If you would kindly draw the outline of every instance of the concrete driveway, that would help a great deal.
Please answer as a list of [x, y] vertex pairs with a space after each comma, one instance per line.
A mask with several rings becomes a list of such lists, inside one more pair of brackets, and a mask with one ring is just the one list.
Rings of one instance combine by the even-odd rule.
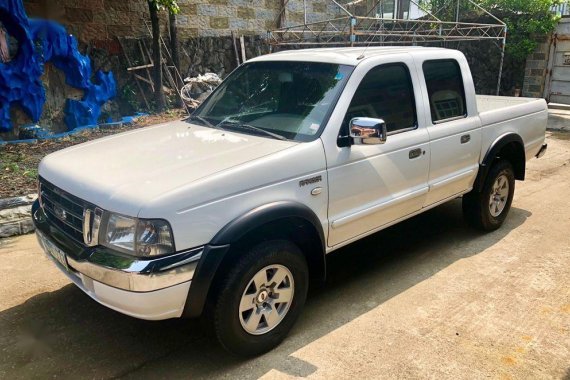
[[503, 229], [484, 236], [468, 228], [462, 220], [460, 201], [454, 201], [352, 245], [329, 256], [329, 285], [310, 296], [304, 313], [288, 339], [277, 349], [259, 358], [243, 361], [227, 355], [199, 322], [180, 320], [149, 322], [132, 319], [98, 305], [69, 282], [41, 253], [33, 235], [0, 241], [0, 378], [168, 378], [278, 378], [307, 377], [327, 379], [380, 378], [534, 378], [570, 378], [570, 140], [563, 135], [549, 136], [549, 151], [543, 159], [530, 161], [526, 182], [518, 183], [512, 210]]

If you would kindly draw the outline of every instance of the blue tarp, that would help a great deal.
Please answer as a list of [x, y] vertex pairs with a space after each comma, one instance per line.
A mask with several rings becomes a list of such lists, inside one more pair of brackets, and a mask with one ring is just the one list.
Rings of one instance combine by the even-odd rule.
[[84, 97], [80, 100], [67, 99], [64, 110], [66, 124], [69, 131], [81, 126], [96, 125], [100, 116], [102, 104], [116, 96], [116, 83], [112, 73], [96, 72], [95, 77], [98, 84], [91, 82], [91, 63], [90, 58], [79, 53], [77, 39], [68, 34], [63, 26], [52, 21], [46, 20], [28, 19], [21, 0], [0, 0], [0, 20], [9, 34], [17, 40], [19, 45], [18, 52], [14, 59], [6, 63], [0, 63], [0, 131], [11, 131], [10, 110], [11, 105], [17, 105], [26, 112], [35, 123], [39, 121], [45, 101], [45, 92], [41, 80], [46, 62], [51, 62], [65, 74], [67, 84], [72, 87], [84, 90]]
[[6, 141], [0, 140], [0, 146], [10, 144], [25, 144], [36, 143], [45, 140], [54, 140], [81, 133], [86, 130], [91, 130], [95, 128], [110, 129], [134, 123], [138, 117], [149, 116], [145, 113], [136, 113], [135, 115], [122, 117], [119, 121], [112, 121], [104, 124], [80, 126], [70, 131], [59, 133], [52, 133], [37, 125], [29, 125], [20, 128], [20, 134], [24, 136], [22, 139], [16, 140], [10, 140]]

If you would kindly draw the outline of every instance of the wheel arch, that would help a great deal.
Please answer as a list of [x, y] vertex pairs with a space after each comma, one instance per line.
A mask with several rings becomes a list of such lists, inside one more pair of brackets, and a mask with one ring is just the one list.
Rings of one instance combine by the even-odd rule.
[[277, 201], [256, 208], [234, 219], [225, 226], [215, 235], [210, 244], [215, 245], [220, 245], [231, 244], [241, 239], [246, 235], [257, 228], [267, 224], [281, 219], [294, 218], [298, 218], [306, 221], [314, 227], [318, 235], [323, 252], [325, 240], [324, 233], [317, 215], [308, 207], [300, 203], [292, 201]]
[[480, 166], [479, 172], [474, 184], [474, 189], [480, 192], [483, 188], [486, 179], [490, 169], [495, 161], [499, 159], [505, 159], [509, 161], [513, 167], [515, 179], [521, 181], [525, 179], [526, 162], [526, 158], [523, 140], [517, 133], [508, 133], [498, 138], [491, 146], [487, 152]]
[[319, 285], [324, 282], [326, 275], [325, 244], [325, 235], [319, 219], [311, 209], [300, 203], [292, 201], [279, 201], [260, 206], [247, 212], [231, 221], [218, 232], [207, 246], [192, 283], [184, 311], [185, 316], [194, 317], [200, 315], [211, 295], [216, 292], [217, 285], [246, 247], [267, 240], [280, 238], [290, 240], [300, 248], [306, 258], [309, 269], [311, 284]]

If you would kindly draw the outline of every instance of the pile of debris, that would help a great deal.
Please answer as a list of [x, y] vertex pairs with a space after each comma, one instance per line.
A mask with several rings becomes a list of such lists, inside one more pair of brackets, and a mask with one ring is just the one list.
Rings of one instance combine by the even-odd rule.
[[187, 107], [193, 110], [197, 108], [202, 102], [222, 81], [218, 75], [214, 73], [206, 73], [206, 74], [191, 78], [189, 77], [183, 80], [186, 84], [181, 88], [181, 96]]

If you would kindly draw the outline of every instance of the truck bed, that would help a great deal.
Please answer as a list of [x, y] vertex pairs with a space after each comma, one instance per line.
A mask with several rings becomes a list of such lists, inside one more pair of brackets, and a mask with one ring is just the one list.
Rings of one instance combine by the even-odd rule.
[[[496, 139], [505, 134], [510, 133], [514, 133], [520, 135], [524, 143], [527, 160], [534, 156], [543, 144], [548, 114], [546, 103], [544, 99], [499, 96], [477, 95], [476, 100], [483, 131], [483, 147], [490, 147]], [[486, 152], [482, 151], [482, 157]]]
[[477, 95], [476, 98], [477, 105], [483, 125], [495, 123], [538, 112], [544, 111], [544, 99], [499, 96], [481, 95]]

